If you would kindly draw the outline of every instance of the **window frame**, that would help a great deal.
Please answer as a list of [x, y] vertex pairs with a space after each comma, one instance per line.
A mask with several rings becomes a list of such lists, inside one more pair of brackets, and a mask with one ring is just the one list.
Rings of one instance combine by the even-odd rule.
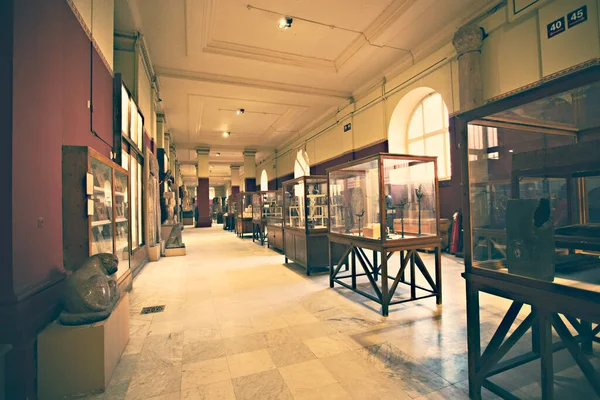
[[[434, 155], [427, 152], [427, 139], [442, 135], [444, 144], [443, 149], [445, 158], [443, 161], [438, 158], [438, 181], [448, 181], [452, 179], [452, 166], [449, 131], [449, 120], [447, 107], [440, 93], [433, 92], [421, 99], [414, 108], [409, 117], [405, 135], [406, 143], [406, 152], [409, 153], [410, 144], [422, 142], [424, 151], [424, 155]], [[431, 132], [426, 132], [426, 115], [424, 103], [433, 96], [440, 96], [441, 104], [441, 110], [442, 128]], [[410, 129], [416, 114], [421, 108], [421, 132], [420, 136], [414, 138], [410, 138]], [[446, 174], [440, 174], [440, 166], [443, 165]]]

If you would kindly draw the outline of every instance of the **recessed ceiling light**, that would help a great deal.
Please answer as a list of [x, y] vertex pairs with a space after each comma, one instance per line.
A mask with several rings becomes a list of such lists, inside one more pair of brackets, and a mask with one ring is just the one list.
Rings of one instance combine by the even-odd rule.
[[227, 132], [223, 132], [223, 137], [228, 137], [232, 134], [230, 132], [226, 131]]
[[292, 27], [293, 18], [292, 17], [286, 16], [279, 21], [279, 28], [284, 29], [284, 30]]
[[515, 151], [511, 149], [510, 148], [509, 152], [512, 153]]
[[239, 108], [241, 109], [238, 109], [236, 113], [239, 115], [240, 115], [244, 114], [245, 110], [243, 108]]
[[218, 158], [220, 156], [220, 152], [217, 152], [216, 155]]

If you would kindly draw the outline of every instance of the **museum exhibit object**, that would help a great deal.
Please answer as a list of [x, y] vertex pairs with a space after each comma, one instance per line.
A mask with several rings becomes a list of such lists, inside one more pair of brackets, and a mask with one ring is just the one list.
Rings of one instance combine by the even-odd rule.
[[281, 251], [284, 249], [283, 234], [283, 207], [284, 203], [283, 198], [283, 189], [277, 190], [272, 198], [270, 206], [269, 205], [271, 211], [267, 217], [267, 236], [268, 238], [267, 243], [268, 247]]
[[283, 219], [284, 223], [283, 242], [285, 258], [286, 263], [291, 260], [305, 268], [308, 276], [313, 270], [320, 271], [326, 271], [328, 266], [327, 243], [328, 245], [327, 233], [329, 217], [328, 210], [327, 181], [325, 176], [306, 176], [283, 182]]
[[[441, 250], [442, 242], [439, 229], [439, 201], [436, 157], [401, 155], [382, 153], [327, 169], [330, 201], [329, 208], [332, 217], [329, 223], [330, 287], [337, 283], [362, 295], [380, 304], [382, 315], [387, 316], [390, 305], [431, 297], [435, 297], [438, 305], [442, 300], [441, 273]], [[397, 290], [400, 284], [410, 287], [408, 295]], [[433, 251], [433, 255], [422, 256], [417, 250], [424, 249]], [[425, 283], [417, 282], [417, 271], [422, 276]], [[433, 272], [425, 261], [433, 260]]]
[[237, 211], [236, 220], [236, 233], [238, 237], [243, 238], [247, 235], [252, 235], [253, 216], [252, 205], [252, 197], [255, 192], [240, 192], [238, 195]]
[[119, 268], [116, 274], [116, 279], [121, 282], [129, 272], [130, 262], [130, 239], [129, 176], [128, 171], [89, 147], [79, 146], [63, 146], [62, 155], [63, 227], [63, 248], [65, 269], [74, 271], [92, 255], [102, 253], [114, 254], [118, 259]]
[[192, 203], [192, 199], [188, 190], [186, 186], [184, 185], [181, 187], [183, 192], [182, 205], [182, 217], [183, 225], [194, 225], [194, 208]]
[[227, 199], [228, 203], [228, 210], [226, 220], [226, 229], [229, 231], [236, 231], [236, 221], [237, 207], [238, 195], [231, 194]]
[[[558, 398], [564, 376], [560, 376], [566, 362], [572, 362], [568, 380], [576, 382], [580, 398], [600, 397], [600, 376], [592, 344], [600, 342], [600, 223], [600, 115], [597, 111], [600, 101], [600, 67], [594, 65], [572, 73], [568, 79], [557, 78], [458, 115], [456, 122], [463, 174], [463, 214], [469, 367], [469, 390], [471, 399], [482, 399], [482, 387], [505, 399], [517, 399], [521, 386], [511, 377], [521, 373], [524, 363], [540, 377], [531, 394], [546, 399]], [[488, 332], [489, 321], [483, 334], [480, 319], [480, 293], [487, 293], [512, 301], [492, 337]], [[486, 343], [481, 340], [482, 336], [492, 338]]]
[[262, 191], [254, 193], [252, 197], [252, 202], [253, 226], [252, 230], [253, 242], [258, 240], [262, 246], [268, 240], [268, 232], [267, 223], [270, 216], [281, 218], [282, 212], [282, 207], [277, 205], [276, 199], [277, 191], [273, 190], [271, 191]]

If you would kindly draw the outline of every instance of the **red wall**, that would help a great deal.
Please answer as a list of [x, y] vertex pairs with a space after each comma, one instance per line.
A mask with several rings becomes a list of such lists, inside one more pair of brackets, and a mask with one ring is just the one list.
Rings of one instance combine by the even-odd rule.
[[212, 200], [213, 199], [209, 199], [209, 178], [198, 178], [196, 204], [198, 208], [198, 221], [196, 221], [196, 227], [210, 227], [212, 224], [211, 212], [210, 208]]

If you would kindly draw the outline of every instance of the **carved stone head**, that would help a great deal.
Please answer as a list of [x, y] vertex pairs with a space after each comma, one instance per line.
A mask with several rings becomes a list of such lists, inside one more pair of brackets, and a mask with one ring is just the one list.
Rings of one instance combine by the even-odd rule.
[[117, 272], [118, 268], [118, 264], [119, 260], [118, 259], [115, 255], [108, 253], [100, 253], [102, 254], [98, 254], [98, 256], [101, 262], [102, 266], [105, 270], [107, 275], [111, 275]]

